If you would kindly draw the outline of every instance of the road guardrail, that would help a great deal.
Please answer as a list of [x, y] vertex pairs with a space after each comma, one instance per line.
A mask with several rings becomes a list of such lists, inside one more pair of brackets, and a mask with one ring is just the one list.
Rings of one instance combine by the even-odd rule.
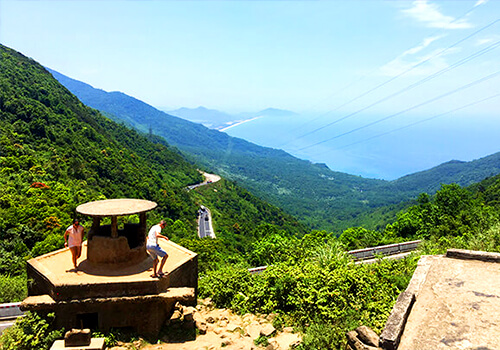
[[[409, 252], [417, 249], [419, 244], [421, 243], [421, 240], [412, 241], [387, 245], [360, 249], [348, 251], [347, 253], [351, 255], [355, 260], [364, 260], [368, 259], [373, 258], [378, 255], [383, 255], [388, 256], [403, 253]], [[248, 269], [250, 274], [257, 274], [261, 273], [267, 269], [267, 265]]]

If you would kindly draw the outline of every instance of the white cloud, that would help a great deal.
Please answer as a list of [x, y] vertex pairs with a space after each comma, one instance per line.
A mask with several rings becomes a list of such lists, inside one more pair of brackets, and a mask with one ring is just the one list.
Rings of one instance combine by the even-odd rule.
[[489, 1], [490, 0], [478, 0], [474, 6], [475, 7], [482, 5]]
[[500, 35], [491, 35], [493, 36], [485, 37], [481, 38], [476, 40], [475, 44], [476, 46], [480, 46], [494, 43], [499, 41], [500, 39]]
[[[457, 19], [451, 16], [447, 16], [441, 13], [438, 6], [429, 2], [428, 0], [418, 0], [413, 2], [412, 7], [408, 9], [402, 10], [403, 13], [432, 28], [449, 29], [464, 29], [474, 27], [464, 19]], [[480, 0], [475, 4], [483, 3], [488, 0]]]
[[428, 46], [433, 42], [443, 37], [444, 36], [435, 36], [433, 37], [425, 38], [421, 44], [413, 48], [409, 49], [403, 53], [400, 57], [403, 56], [415, 54], [426, 48]]

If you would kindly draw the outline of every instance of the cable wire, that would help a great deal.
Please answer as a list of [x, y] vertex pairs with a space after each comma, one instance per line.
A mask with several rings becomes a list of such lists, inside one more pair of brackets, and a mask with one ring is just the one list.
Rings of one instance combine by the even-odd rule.
[[401, 111], [362, 126], [343, 133], [322, 141], [313, 144], [299, 149], [298, 152], [324, 143], [341, 137], [363, 129], [381, 122], [395, 117], [402, 114], [430, 103], [438, 100], [478, 84], [493, 78], [500, 74], [500, 70], [494, 73], [462, 86], [446, 93], [433, 98], [405, 109]]
[[[358, 144], [366, 142], [376, 138], [384, 136], [401, 130], [406, 129], [419, 124], [441, 117], [445, 115], [453, 113], [458, 111], [486, 101], [498, 97], [500, 97], [500, 93], [498, 93], [480, 100], [472, 102], [457, 108], [451, 110], [446, 112], [441, 113], [425, 119], [406, 125], [389, 131], [375, 135], [365, 139], [361, 140], [330, 150], [328, 151], [344, 149], [352, 146]], [[319, 154], [326, 153], [324, 152]]]
[[[288, 131], [290, 133], [296, 130], [301, 129], [306, 125], [311, 123], [327, 115], [364, 96], [386, 84], [382, 85], [378, 86], [367, 92], [362, 94], [351, 100], [327, 112], [321, 114], [317, 117], [302, 124]], [[358, 82], [370, 76], [376, 71], [380, 69], [379, 67], [374, 69], [366, 75], [348, 84], [322, 100], [314, 105], [312, 106], [314, 107], [318, 105], [324, 101], [330, 99], [341, 91], [343, 91], [352, 86]], [[453, 19], [453, 20], [448, 23], [452, 24], [456, 22], [466, 16], [477, 8], [476, 4], [469, 9], [461, 15]], [[434, 37], [444, 29], [438, 29], [428, 37]], [[277, 147], [282, 147], [295, 140], [291, 140]]]
[[[382, 83], [360, 95], [343, 104], [339, 108], [358, 99], [400, 77], [418, 67], [428, 62], [432, 59], [442, 54], [461, 43], [495, 24], [500, 21], [500, 18], [493, 21], [451, 45], [432, 56], [407, 69], [401, 73]], [[354, 112], [348, 114], [334, 121], [299, 136], [288, 142], [284, 145], [297, 140], [321, 130], [353, 116], [368, 109], [393, 97], [401, 93], [421, 84], [421, 82], [417, 82], [409, 87], [403, 89], [381, 99], [376, 101], [373, 103]], [[435, 77], [427, 77], [421, 80], [427, 81]]]

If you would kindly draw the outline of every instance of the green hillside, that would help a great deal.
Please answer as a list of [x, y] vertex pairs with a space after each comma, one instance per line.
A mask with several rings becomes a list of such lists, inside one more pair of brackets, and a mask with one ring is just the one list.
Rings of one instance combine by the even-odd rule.
[[[243, 252], [253, 241], [259, 225], [275, 222], [290, 235], [302, 235], [305, 229], [293, 218], [245, 191], [234, 184], [223, 181], [217, 185], [217, 196], [203, 196], [204, 189], [188, 192], [185, 186], [203, 181], [199, 171], [175, 149], [165, 145], [155, 136], [151, 137], [112, 121], [83, 104], [39, 64], [8, 48], [0, 45], [0, 184], [0, 274], [12, 276], [22, 274], [25, 259], [62, 247], [64, 230], [70, 223], [79, 204], [98, 199], [127, 197], [149, 199], [158, 203], [158, 207], [150, 216], [150, 224], [162, 217], [169, 219], [168, 234], [175, 240], [196, 240], [196, 220], [199, 203], [216, 209], [215, 221], [226, 251]], [[218, 205], [222, 197], [232, 204], [225, 206]], [[236, 213], [235, 208], [243, 209]]]
[[[376, 264], [356, 265], [346, 256], [345, 249], [419, 238], [423, 240], [422, 253], [442, 253], [448, 247], [493, 251], [500, 251], [500, 176], [491, 177], [466, 189], [456, 184], [442, 186], [434, 196], [420, 195], [415, 205], [398, 212], [396, 221], [377, 232], [358, 227], [349, 228], [338, 237], [330, 232], [316, 231], [305, 234], [303, 226], [279, 209], [260, 200], [233, 182], [224, 180], [190, 191], [185, 186], [201, 180], [197, 169], [156, 137], [151, 138], [112, 121], [84, 105], [61, 85], [39, 64], [4, 46], [0, 47], [0, 234], [0, 298], [2, 302], [22, 299], [27, 282], [22, 273], [24, 259], [62, 246], [62, 234], [73, 215], [76, 205], [89, 200], [123, 196], [155, 200], [160, 204], [150, 222], [168, 217], [168, 236], [199, 253], [202, 278], [199, 282], [201, 297], [211, 297], [216, 306], [229, 308], [240, 313], [276, 313], [276, 326], [292, 326], [304, 333], [303, 349], [338, 349], [344, 346], [346, 332], [364, 324], [380, 332], [399, 293], [405, 289], [416, 265], [418, 254], [400, 261], [383, 260]], [[51, 339], [63, 335], [51, 333], [50, 325], [37, 316], [29, 315], [0, 337], [0, 348], [5, 349], [49, 349]], [[213, 214], [219, 239], [194, 239], [196, 210], [200, 204], [209, 206]], [[265, 273], [255, 276], [248, 274], [247, 266], [272, 265]], [[318, 196], [321, 189], [314, 189]]]
[[55, 77], [86, 104], [107, 113], [110, 117], [128, 124], [142, 131], [147, 131], [151, 127], [154, 134], [164, 137], [169, 143], [179, 148], [186, 156], [207, 169], [235, 181], [260, 197], [284, 209], [312, 228], [339, 232], [351, 226], [362, 225], [372, 228], [379, 228], [395, 218], [396, 210], [386, 209], [389, 205], [401, 210], [400, 203], [415, 199], [422, 192], [433, 193], [438, 190], [441, 184], [457, 183], [463, 186], [479, 181], [487, 177], [500, 173], [500, 153], [472, 162], [463, 162], [453, 161], [423, 172], [416, 173], [391, 182], [360, 177], [332, 171], [327, 166], [298, 159], [283, 151], [259, 146], [254, 144], [179, 118], [168, 115], [134, 98], [118, 92], [105, 92], [51, 70]]

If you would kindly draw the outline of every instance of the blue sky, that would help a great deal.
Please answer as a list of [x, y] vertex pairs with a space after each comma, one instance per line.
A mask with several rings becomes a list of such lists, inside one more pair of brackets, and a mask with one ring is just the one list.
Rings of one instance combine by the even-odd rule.
[[[331, 111], [349, 100], [357, 99], [339, 110], [355, 111], [458, 61], [500, 39], [500, 23], [495, 24], [439, 55], [441, 51], [497, 19], [500, 13], [500, 1], [202, 1], [22, 1], [0, 0], [0, 42], [64, 74], [108, 91], [122, 91], [155, 106], [172, 108], [205, 106], [230, 112], [253, 111], [273, 107], [298, 111]], [[372, 113], [385, 113], [409, 106], [483, 77], [499, 69], [500, 48], [485, 54], [407, 93], [373, 107]], [[498, 77], [478, 85], [465, 93], [472, 99], [480, 98], [500, 86]], [[430, 60], [360, 99], [361, 94], [434, 55]], [[487, 114], [499, 109], [498, 99], [481, 105], [475, 109]], [[426, 109], [447, 108], [454, 103], [448, 98]]]
[[[121, 91], [162, 109], [207, 107], [230, 113], [255, 112], [271, 107], [299, 112], [298, 120], [263, 124], [263, 120], [232, 129], [231, 134], [265, 145], [284, 149], [299, 157], [316, 162], [326, 162], [331, 169], [364, 176], [390, 179], [431, 167], [452, 159], [472, 160], [500, 151], [500, 0], [398, 1], [353, 0], [347, 1], [88, 1], [0, 0], [0, 42], [70, 77], [107, 91]], [[269, 128], [279, 129], [281, 133], [269, 132]]]

